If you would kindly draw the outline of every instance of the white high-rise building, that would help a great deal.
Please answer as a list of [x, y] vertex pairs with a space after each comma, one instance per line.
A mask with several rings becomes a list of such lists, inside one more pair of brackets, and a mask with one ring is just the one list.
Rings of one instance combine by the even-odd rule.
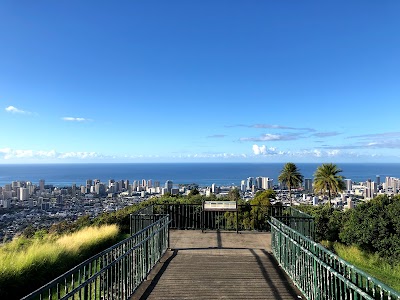
[[215, 194], [216, 194], [217, 190], [216, 184], [214, 182], [211, 186], [211, 192]]
[[24, 201], [25, 201], [29, 199], [29, 189], [27, 188], [19, 188], [19, 200]]
[[244, 180], [242, 180], [240, 186], [240, 190], [243, 192], [247, 191], [246, 190], [246, 181]]

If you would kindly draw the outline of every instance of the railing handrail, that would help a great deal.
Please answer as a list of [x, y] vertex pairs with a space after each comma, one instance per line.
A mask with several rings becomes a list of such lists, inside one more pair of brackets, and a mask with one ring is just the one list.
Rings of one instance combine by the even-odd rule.
[[[27, 299], [33, 296], [45, 290], [46, 290], [55, 285], [62, 279], [67, 277], [73, 274], [92, 262], [115, 249], [120, 246], [127, 243], [132, 240], [136, 238], [148, 230], [162, 222], [169, 221], [162, 226], [167, 226], [172, 222], [169, 219], [169, 215], [163, 215], [164, 217], [160, 219], [139, 231], [133, 235], [117, 243], [110, 247], [87, 259], [51, 281], [43, 286], [24, 297], [20, 300]], [[142, 241], [136, 244], [132, 249], [138, 248], [143, 242], [147, 241], [149, 237], [154, 236], [153, 232], [152, 234]], [[113, 262], [118, 260], [123, 255], [119, 255]], [[161, 227], [156, 231], [158, 232], [164, 227]]]
[[[87, 285], [96, 278], [101, 275], [104, 271], [109, 269], [131, 253], [132, 252], [146, 242], [152, 237], [163, 229], [162, 227], [161, 227], [154, 231], [139, 243], [134, 246], [121, 255], [91, 276], [90, 278], [83, 283], [79, 285], [73, 290], [71, 290], [68, 294], [63, 297], [67, 299], [68, 299], [68, 297], [73, 295], [83, 287]], [[143, 231], [144, 231], [148, 228], [153, 226], [161, 221], [161, 218], [160, 220], [156, 222], [142, 230]], [[164, 225], [168, 225], [171, 221], [169, 221]], [[139, 231], [138, 234], [140, 234]]]
[[[357, 286], [352, 282], [346, 278], [341, 274], [335, 270], [334, 270], [322, 260], [313, 253], [306, 248], [300, 244], [295, 240], [294, 240], [288, 235], [282, 231], [281, 231], [284, 236], [292, 240], [292, 242], [298, 246], [300, 248], [307, 254], [312, 257], [328, 270], [336, 275], [341, 280], [354, 289], [364, 297], [370, 299], [370, 300], [374, 300], [373, 298], [360, 288]], [[302, 291], [303, 294], [305, 294], [301, 287], [296, 284], [296, 282], [294, 282], [298, 288]], [[279, 228], [273, 224], [270, 225], [278, 230], [279, 230]]]
[[[293, 211], [297, 214], [301, 215], [306, 218], [310, 218], [315, 219], [314, 217], [309, 214], [306, 213], [293, 207], [294, 206], [290, 206], [291, 214], [292, 215], [293, 215], [292, 212]], [[296, 217], [298, 216], [293, 216]]]
[[[302, 245], [298, 243], [296, 239], [285, 233], [280, 227], [282, 227], [286, 230], [297, 236], [301, 239], [309, 243], [323, 252], [332, 258], [343, 264], [349, 268], [353, 269], [357, 273], [366, 278], [371, 279], [379, 286], [386, 291], [392, 295], [400, 299], [400, 293], [396, 291], [382, 282], [371, 275], [358, 268], [349, 262], [341, 258], [335, 254], [318, 243], [307, 237], [295, 230], [284, 224], [274, 217], [271, 217], [271, 221], [268, 221], [270, 224], [292, 240], [301, 247], [305, 249], [314, 256], [319, 259], [314, 252], [309, 249], [304, 248]], [[330, 270], [333, 270], [332, 266], [329, 266]]]

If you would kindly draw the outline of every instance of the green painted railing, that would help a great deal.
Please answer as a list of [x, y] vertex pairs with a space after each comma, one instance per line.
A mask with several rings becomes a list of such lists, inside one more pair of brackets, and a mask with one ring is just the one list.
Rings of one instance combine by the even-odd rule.
[[[239, 204], [237, 207], [237, 212], [211, 211], [203, 211], [203, 204], [176, 204], [166, 203], [154, 205], [154, 212], [161, 214], [169, 214], [171, 218], [170, 229], [225, 230], [235, 230], [244, 231], [249, 230], [270, 231], [270, 226], [267, 221], [272, 217], [286, 217], [287, 221], [292, 216], [302, 217], [309, 220], [308, 231], [314, 232], [313, 221], [313, 217], [290, 207], [280, 206], [253, 205], [247, 204]], [[307, 233], [306, 228], [303, 232]]]
[[140, 284], [144, 281], [151, 270], [167, 250], [169, 246], [169, 215], [161, 217], [156, 221], [128, 238], [94, 256], [32, 293], [21, 299], [82, 299], [86, 300], [93, 299], [129, 299]]
[[271, 246], [274, 255], [280, 265], [301, 291], [307, 299], [317, 300], [324, 299], [384, 299], [390, 300], [395, 299], [400, 300], [400, 294], [376, 279], [337, 256], [319, 244], [281, 222], [276, 218], [272, 217], [269, 222], [271, 226]]

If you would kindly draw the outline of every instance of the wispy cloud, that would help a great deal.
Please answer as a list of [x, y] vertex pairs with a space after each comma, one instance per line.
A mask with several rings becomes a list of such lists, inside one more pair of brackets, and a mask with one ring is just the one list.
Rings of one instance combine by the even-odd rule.
[[282, 141], [295, 140], [299, 139], [304, 138], [303, 134], [299, 133], [279, 134], [273, 134], [267, 133], [269, 134], [264, 134], [259, 137], [246, 137], [240, 138], [240, 141], [254, 141], [252, 142], [261, 141]]
[[340, 133], [336, 132], [316, 132], [318, 133], [313, 133], [312, 136], [317, 137], [330, 137], [340, 135]]
[[253, 154], [256, 156], [273, 156], [285, 158], [285, 157], [302, 158], [330, 158], [334, 157], [345, 156], [349, 153], [345, 153], [338, 149], [323, 150], [319, 149], [311, 149], [295, 151], [283, 151], [273, 147], [268, 148], [264, 145], [258, 145], [254, 144], [252, 147]]
[[22, 159], [35, 160], [52, 159], [56, 159], [60, 160], [65, 159], [85, 159], [100, 158], [104, 157], [104, 156], [95, 152], [58, 152], [54, 150], [48, 150], [50, 151], [42, 150], [18, 149], [4, 148], [0, 148], [0, 159], [9, 160], [17, 160]]
[[384, 133], [369, 134], [350, 136], [347, 138], [352, 139], [357, 138], [362, 139], [379, 139], [396, 138], [400, 138], [400, 132], [386, 132]]
[[213, 135], [207, 136], [207, 138], [222, 138], [226, 137], [226, 135], [220, 134], [217, 134]]
[[21, 114], [31, 114], [31, 112], [16, 108], [17, 107], [11, 106], [9, 106], [5, 108], [5, 111], [10, 113]]
[[62, 120], [72, 122], [83, 122], [92, 121], [92, 119], [85, 118], [79, 117], [63, 117]]
[[384, 133], [370, 134], [358, 135], [346, 137], [346, 140], [351, 138], [352, 143], [341, 145], [323, 145], [322, 147], [326, 149], [340, 149], [344, 150], [357, 149], [400, 149], [400, 132], [388, 132]]
[[252, 128], [269, 129], [273, 129], [292, 130], [299, 130], [304, 131], [315, 132], [316, 130], [312, 128], [294, 127], [280, 125], [268, 124], [253, 124], [249, 125], [241, 124], [235, 124], [237, 125], [232, 125], [224, 126], [229, 128], [236, 127], [243, 127]]

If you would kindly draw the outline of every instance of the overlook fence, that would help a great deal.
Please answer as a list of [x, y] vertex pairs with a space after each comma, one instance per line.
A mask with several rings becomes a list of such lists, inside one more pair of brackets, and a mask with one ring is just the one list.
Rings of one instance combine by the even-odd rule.
[[[303, 227], [298, 224], [304, 221], [301, 217], [297, 223], [291, 219], [277, 218], [271, 217], [270, 223], [271, 227], [271, 245], [273, 253], [278, 262], [307, 299], [315, 300], [326, 299], [379, 299], [391, 300], [395, 299], [400, 300], [400, 294], [371, 276], [345, 261], [340, 258], [319, 244], [304, 235], [297, 230]], [[286, 226], [282, 221], [288, 221]], [[307, 226], [304, 226], [305, 232], [307, 232]]]
[[157, 216], [157, 220], [140, 230], [130, 237], [103, 251], [70, 270], [36, 291], [21, 299], [81, 299], [85, 300], [94, 299], [128, 299], [147, 276], [154, 266], [164, 254], [169, 246], [169, 232], [168, 227], [170, 223], [169, 216], [166, 215], [162, 216]]
[[[279, 217], [286, 218], [284, 222], [290, 222], [291, 217], [297, 216], [297, 219], [292, 220], [293, 226], [299, 218], [303, 218], [308, 225], [308, 230], [304, 229], [305, 234], [309, 235], [313, 237], [314, 228], [313, 217], [291, 207], [279, 206], [255, 205], [245, 204], [237, 205], [237, 211], [233, 212], [227, 211], [203, 211], [203, 204], [171, 204], [167, 203], [154, 205], [153, 210], [156, 214], [169, 214], [171, 218], [170, 229], [225, 230], [236, 230], [243, 231], [247, 230], [270, 231], [270, 226], [267, 221], [272, 217]], [[303, 230], [300, 226], [304, 226], [305, 222], [299, 222], [299, 230]]]

